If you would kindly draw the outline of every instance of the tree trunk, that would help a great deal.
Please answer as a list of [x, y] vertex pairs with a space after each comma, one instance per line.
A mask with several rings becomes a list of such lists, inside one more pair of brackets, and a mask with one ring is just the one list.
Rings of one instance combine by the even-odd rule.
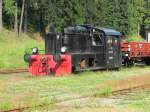
[[22, 26], [23, 20], [24, 10], [25, 4], [25, 0], [23, 0], [22, 5], [21, 16], [20, 20], [19, 33], [19, 37], [20, 35], [20, 34], [22, 31]]
[[14, 30], [16, 32], [18, 32], [18, 7], [17, 2], [16, 0], [15, 7], [16, 5], [15, 17]]
[[28, 17], [27, 6], [27, 4], [25, 4], [25, 10], [24, 14], [25, 12], [24, 16], [25, 20], [24, 21], [24, 32], [28, 32], [27, 31]]
[[138, 22], [138, 31], [137, 32], [139, 37], [140, 35], [140, 24]]
[[1, 31], [3, 27], [2, 18], [2, 2], [4, 1], [0, 0], [0, 31]]

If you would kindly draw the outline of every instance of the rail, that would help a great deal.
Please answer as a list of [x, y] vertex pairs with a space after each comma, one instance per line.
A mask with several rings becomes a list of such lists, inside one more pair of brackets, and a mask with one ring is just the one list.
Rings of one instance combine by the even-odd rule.
[[21, 73], [28, 72], [28, 69], [18, 68], [20, 69], [0, 69], [0, 74], [8, 74], [17, 73]]

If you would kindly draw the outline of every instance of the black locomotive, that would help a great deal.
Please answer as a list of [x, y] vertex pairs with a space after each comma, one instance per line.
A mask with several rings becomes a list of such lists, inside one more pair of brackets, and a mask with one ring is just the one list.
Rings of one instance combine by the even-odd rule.
[[110, 69], [119, 68], [121, 65], [121, 50], [120, 45], [121, 37], [121, 33], [112, 29], [100, 28], [89, 25], [77, 25], [79, 26], [65, 28], [63, 32], [61, 33], [48, 33], [46, 38], [45, 41], [46, 54], [50, 54], [54, 55], [56, 61], [59, 60], [59, 55], [64, 54], [69, 54], [71, 55], [72, 63], [72, 70], [75, 71], [89, 70], [106, 69]]
[[78, 26], [64, 28], [63, 32], [59, 33], [57, 33], [51, 32], [47, 33], [45, 40], [45, 54], [40, 54], [39, 55], [37, 47], [36, 50], [34, 47], [32, 55], [25, 55], [25, 61], [29, 62], [29, 71], [34, 75], [43, 75], [54, 74], [57, 76], [59, 76], [63, 74], [70, 74], [75, 71], [93, 70], [106, 69], [115, 69], [120, 68], [120, 67], [122, 63], [121, 50], [120, 41], [121, 43], [121, 33], [112, 29], [110, 29], [95, 27], [91, 25], [76, 25]]

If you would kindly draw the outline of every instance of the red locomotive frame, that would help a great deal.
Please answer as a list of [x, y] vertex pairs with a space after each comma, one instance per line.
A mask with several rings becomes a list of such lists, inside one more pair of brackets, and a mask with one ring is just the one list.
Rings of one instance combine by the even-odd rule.
[[32, 55], [31, 58], [31, 60], [29, 64], [29, 72], [32, 73], [33, 76], [42, 76], [50, 74], [55, 74], [55, 76], [68, 75], [72, 73], [72, 71], [71, 56], [69, 55], [60, 55], [60, 60], [61, 58], [60, 62], [56, 63], [58, 62], [54, 61], [54, 56], [52, 55]]

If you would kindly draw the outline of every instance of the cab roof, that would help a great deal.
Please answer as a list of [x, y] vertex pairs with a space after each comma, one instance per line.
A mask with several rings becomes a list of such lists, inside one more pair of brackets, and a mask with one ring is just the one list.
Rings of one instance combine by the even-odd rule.
[[69, 32], [74, 33], [86, 33], [90, 32], [95, 29], [95, 30], [99, 32], [103, 32], [105, 35], [109, 36], [110, 35], [117, 36], [121, 36], [122, 34], [120, 32], [113, 29], [103, 28], [99, 27], [95, 27], [91, 25], [87, 24], [83, 25], [78, 25], [74, 27], [68, 27], [64, 29], [65, 34], [66, 33], [68, 32], [71, 33]]
[[122, 34], [120, 32], [112, 29], [104, 28], [96, 28], [104, 32], [106, 34], [104, 35], [108, 35], [121, 36]]
[[84, 24], [86, 25], [78, 25], [84, 27], [88, 29], [96, 29], [101, 31], [105, 33], [105, 35], [111, 35], [118, 36], [122, 35], [120, 32], [113, 29], [105, 28], [97, 27], [93, 27], [95, 26], [88, 24]]

